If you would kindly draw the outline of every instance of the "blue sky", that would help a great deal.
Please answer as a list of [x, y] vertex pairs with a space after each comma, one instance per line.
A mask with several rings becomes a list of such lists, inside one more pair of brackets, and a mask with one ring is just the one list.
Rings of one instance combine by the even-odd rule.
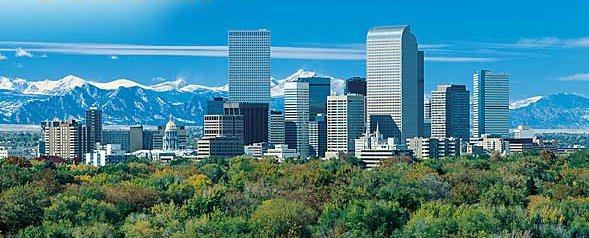
[[471, 87], [472, 74], [475, 70], [484, 68], [499, 72], [508, 72], [511, 76], [511, 98], [516, 99], [558, 92], [589, 94], [589, 13], [589, 1], [419, 1], [323, 1], [319, 0], [277, 1], [211, 0], [71, 0], [0, 0], [0, 75], [12, 78], [18, 77], [32, 80], [57, 79], [70, 74], [97, 81], [108, 81], [120, 78], [128, 78], [148, 85], [162, 79], [173, 80], [180, 78], [192, 83], [214, 86], [224, 85], [227, 80], [225, 50], [228, 29], [268, 29], [272, 31], [273, 57], [271, 74], [275, 77], [284, 77], [301, 68], [340, 78], [366, 75], [363, 54], [366, 32], [373, 26], [409, 24], [426, 54], [426, 92], [434, 89], [437, 84], [448, 83], [465, 84]]

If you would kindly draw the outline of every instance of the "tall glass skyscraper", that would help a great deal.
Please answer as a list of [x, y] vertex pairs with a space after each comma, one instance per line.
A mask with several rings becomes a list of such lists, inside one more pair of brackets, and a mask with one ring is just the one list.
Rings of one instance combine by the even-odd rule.
[[473, 74], [473, 137], [479, 137], [484, 134], [497, 135], [504, 137], [509, 136], [509, 75], [505, 73], [496, 74], [488, 70], [480, 70]]
[[373, 132], [378, 124], [384, 138], [394, 137], [399, 142], [404, 142], [406, 138], [418, 136], [423, 129], [423, 122], [421, 118], [423, 114], [423, 86], [419, 85], [423, 82], [423, 54], [418, 53], [418, 45], [415, 37], [411, 32], [409, 26], [387, 26], [383, 27], [376, 27], [370, 30], [367, 35], [366, 52], [367, 94], [367, 119]]
[[316, 77], [302, 78], [297, 79], [300, 82], [305, 82], [309, 84], [309, 117], [310, 121], [314, 121], [317, 114], [327, 114], [327, 97], [330, 96], [331, 79], [326, 77]]
[[467, 90], [465, 85], [439, 85], [437, 89], [431, 92], [431, 137], [440, 139], [449, 138], [459, 138], [464, 141], [468, 141], [470, 137], [470, 92]]
[[298, 154], [303, 158], [307, 158], [309, 155], [309, 83], [303, 82], [286, 82], [284, 85], [284, 110], [285, 132], [285, 144], [287, 144], [290, 149], [296, 149]]
[[228, 61], [229, 95], [229, 101], [234, 102], [261, 103], [270, 103], [270, 97], [271, 48], [270, 39], [270, 31], [266, 30], [233, 30], [228, 33], [229, 56]]

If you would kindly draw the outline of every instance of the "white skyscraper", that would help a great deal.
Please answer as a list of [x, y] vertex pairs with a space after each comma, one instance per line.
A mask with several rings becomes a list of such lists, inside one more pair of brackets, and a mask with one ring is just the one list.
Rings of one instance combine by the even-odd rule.
[[416, 136], [423, 130], [421, 117], [423, 108], [423, 92], [423, 64], [423, 53], [418, 53], [418, 45], [415, 37], [411, 32], [409, 26], [387, 26], [385, 27], [376, 27], [370, 30], [367, 35], [366, 52], [367, 94], [367, 119], [370, 123], [371, 131], [374, 131], [377, 124], [385, 138], [394, 137], [400, 142], [404, 143], [406, 138], [410, 138]]
[[473, 137], [479, 137], [484, 134], [497, 135], [504, 137], [509, 137], [509, 75], [504, 73], [497, 74], [487, 70], [478, 70], [473, 76]]
[[286, 82], [284, 85], [284, 110], [285, 132], [285, 143], [292, 149], [296, 149], [298, 154], [302, 157], [305, 158], [309, 156], [309, 83], [303, 82]]
[[364, 107], [364, 95], [349, 94], [344, 96], [328, 96], [327, 117], [327, 150], [326, 157], [334, 157], [340, 152], [345, 153], [354, 154], [355, 144], [355, 139], [361, 137], [364, 131], [365, 126]]
[[229, 31], [228, 36], [229, 55], [228, 62], [229, 94], [229, 101], [234, 102], [263, 103], [270, 103], [270, 97], [271, 48], [270, 39], [270, 31], [266, 30], [236, 30], [234, 31]]

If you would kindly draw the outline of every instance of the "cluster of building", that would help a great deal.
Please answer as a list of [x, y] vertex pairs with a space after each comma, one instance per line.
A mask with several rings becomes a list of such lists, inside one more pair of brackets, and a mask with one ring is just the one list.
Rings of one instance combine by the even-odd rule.
[[76, 160], [97, 166], [123, 161], [128, 156], [142, 157], [157, 160], [172, 159], [180, 155], [187, 157], [195, 153], [186, 149], [187, 139], [186, 128], [182, 126], [176, 126], [171, 116], [166, 126], [158, 126], [155, 130], [145, 128], [141, 126], [131, 126], [126, 128], [103, 130], [102, 112], [96, 105], [92, 105], [86, 112], [84, 123], [73, 119], [63, 120], [55, 119], [41, 123], [42, 138], [39, 142], [38, 155], [49, 157], [53, 156], [65, 159]]
[[[417, 41], [409, 26], [374, 27], [367, 33], [366, 52], [366, 78], [354, 77], [347, 80], [344, 95], [331, 95], [331, 78], [317, 76], [294, 79], [284, 84], [284, 111], [270, 110], [271, 39], [269, 30], [238, 30], [228, 32], [228, 68], [229, 98], [214, 98], [208, 101], [204, 118], [203, 135], [197, 142], [196, 158], [219, 157], [231, 157], [245, 154], [258, 157], [271, 157], [277, 159], [319, 157], [329, 159], [346, 155], [358, 157], [370, 167], [376, 167], [385, 159], [397, 156], [408, 156], [425, 159], [472, 154], [521, 152], [555, 147], [555, 143], [519, 136], [515, 138], [509, 133], [509, 74], [480, 70], [473, 74], [473, 116], [471, 124], [471, 94], [466, 85], [439, 85], [428, 100], [424, 98], [424, 52], [419, 50]], [[167, 125], [151, 131], [140, 126], [118, 131], [102, 131], [101, 111], [94, 107], [87, 112], [85, 126], [74, 120], [43, 122], [44, 143], [43, 154], [69, 158], [85, 156], [87, 163], [98, 165], [121, 159], [121, 154], [130, 153], [154, 159], [172, 158], [186, 147], [186, 130], [175, 125], [171, 118]]]

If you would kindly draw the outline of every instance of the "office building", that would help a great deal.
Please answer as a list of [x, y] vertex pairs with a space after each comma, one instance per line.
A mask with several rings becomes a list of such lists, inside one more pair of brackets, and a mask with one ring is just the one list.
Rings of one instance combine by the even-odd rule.
[[[418, 86], [417, 93], [418, 93], [417, 97], [418, 101], [417, 103], [418, 121], [418, 135], [422, 136], [426, 134], [425, 130], [424, 113], [424, 83], [425, 85], [424, 78], [424, 51], [418, 51], [418, 58], [417, 56], [418, 63], [417, 67], [418, 69], [417, 73], [418, 83], [417, 81]], [[429, 133], [431, 132], [426, 132]]]
[[243, 116], [244, 140], [244, 144], [251, 144], [261, 142], [268, 142], [268, 120], [269, 104], [265, 103], [239, 103], [229, 102], [224, 104], [224, 115], [239, 115]]
[[479, 137], [485, 134], [505, 137], [509, 137], [509, 75], [504, 73], [499, 74], [486, 70], [478, 70], [473, 76], [473, 137]]
[[232, 30], [228, 32], [228, 46], [229, 50], [228, 63], [229, 93], [229, 101], [234, 102], [261, 103], [269, 104], [270, 100], [270, 93], [271, 51], [270, 34], [270, 30]]
[[84, 145], [85, 149], [84, 153], [97, 149], [96, 147], [96, 143], [102, 143], [102, 112], [94, 103], [86, 112], [85, 119], [86, 128], [85, 138], [83, 138], [85, 143]]
[[106, 130], [103, 130], [102, 133], [103, 142], [105, 145], [108, 144], [114, 144], [119, 145], [120, 149], [126, 152], [131, 152], [130, 147], [130, 130], [122, 129], [110, 129]]
[[197, 141], [197, 158], [206, 158], [213, 157], [226, 158], [238, 156], [243, 154], [244, 152], [243, 140], [239, 138], [235, 137], [227, 137], [224, 136], [220, 137], [205, 137]]
[[483, 134], [475, 138], [471, 138], [470, 143], [477, 145], [483, 148], [486, 153], [493, 153], [495, 152], [506, 155], [511, 154], [510, 142], [499, 136], [495, 134], [491, 135], [487, 134]]
[[285, 143], [285, 125], [284, 116], [283, 112], [279, 111], [274, 111], [273, 109], [270, 113], [269, 130], [268, 142], [272, 145], [286, 144]]
[[[143, 150], [153, 150], [155, 149], [154, 144], [154, 138], [158, 137], [159, 133], [157, 130], [148, 130], [144, 128], [143, 133]], [[161, 148], [161, 137], [159, 137], [160, 139], [160, 150]]]
[[26, 158], [30, 157], [24, 150], [15, 148], [9, 147], [0, 146], [0, 159], [5, 159], [10, 157], [17, 158]]
[[372, 28], [368, 33], [366, 45], [367, 101], [367, 118], [372, 131], [379, 125], [381, 132], [385, 138], [393, 137], [404, 144], [406, 138], [416, 137], [423, 128], [423, 121], [419, 118], [423, 111], [423, 99], [423, 89], [421, 85], [423, 77], [420, 66], [423, 54], [418, 52], [418, 45], [415, 37], [411, 32], [409, 26], [388, 26]]
[[245, 145], [244, 148], [244, 153], [245, 155], [254, 157], [258, 158], [263, 157], [265, 153], [267, 153], [269, 144], [267, 143], [261, 142], [263, 143], [256, 143], [249, 145]]
[[129, 152], [133, 152], [144, 149], [144, 140], [143, 126], [132, 126], [130, 127], [129, 136]]
[[125, 161], [125, 151], [121, 149], [121, 146], [116, 144], [108, 144], [102, 145], [97, 147], [97, 149], [85, 154], [85, 164], [94, 166], [99, 167], [109, 164], [119, 163]]
[[379, 167], [384, 160], [401, 156], [412, 156], [412, 151], [407, 148], [406, 146], [397, 144], [394, 138], [385, 139], [380, 132], [378, 124], [374, 133], [370, 133], [368, 127], [363, 136], [355, 140], [355, 156], [363, 161], [367, 168], [372, 168]]
[[453, 137], [468, 141], [470, 137], [470, 94], [465, 85], [439, 85], [437, 89], [431, 92], [431, 137], [440, 139]]
[[73, 119], [61, 121], [57, 118], [52, 121], [46, 121], [41, 123], [43, 138], [45, 146], [43, 156], [54, 156], [67, 159], [81, 158], [83, 153], [82, 136], [82, 124], [79, 122]]
[[279, 162], [283, 162], [286, 159], [293, 158], [297, 158], [301, 155], [298, 154], [296, 149], [291, 149], [286, 145], [275, 145], [274, 148], [270, 148], [265, 154], [264, 152], [264, 157], [268, 157], [273, 158], [279, 161]]
[[524, 126], [520, 125], [515, 129], [513, 134], [514, 134], [513, 138], [518, 139], [530, 138], [534, 138], [535, 134], [533, 129], [528, 126]]
[[348, 94], [356, 94], [366, 96], [366, 79], [361, 77], [353, 77], [346, 80], [346, 84], [344, 93], [347, 95]]
[[412, 150], [414, 158], [423, 159], [428, 159], [441, 158], [451, 156], [461, 156], [462, 140], [459, 138], [431, 138], [415, 137], [413, 138], [407, 138], [407, 144], [408, 148]]
[[286, 82], [284, 85], [284, 101], [285, 133], [285, 144], [291, 149], [295, 149], [301, 157], [306, 158], [309, 156], [309, 83], [303, 82]]
[[329, 155], [325, 156], [329, 158], [334, 157], [341, 153], [354, 155], [354, 151], [355, 139], [361, 137], [365, 127], [365, 117], [364, 96], [360, 95], [350, 94], [349, 95], [339, 96], [329, 96], [328, 99], [327, 122], [327, 151]]
[[244, 129], [243, 125], [244, 117], [241, 115], [205, 115], [204, 120], [203, 137], [220, 137], [224, 136], [231, 137], [235, 137], [239, 138], [243, 140], [244, 136]]
[[424, 126], [423, 137], [427, 138], [431, 137], [431, 99], [427, 99], [424, 103]]
[[298, 78], [298, 82], [305, 82], [309, 84], [309, 120], [314, 121], [316, 115], [321, 114], [326, 114], [327, 106], [327, 97], [330, 96], [331, 89], [331, 79], [326, 77], [322, 77], [314, 76], [315, 77], [302, 78]]
[[309, 121], [309, 145], [310, 155], [318, 157], [323, 158], [325, 157], [325, 153], [327, 149], [327, 119], [325, 114], [318, 114], [313, 121]]
[[225, 98], [221, 97], [216, 97], [210, 100], [207, 100], [207, 107], [205, 111], [205, 114], [208, 115], [220, 115], [224, 114], [224, 104], [227, 100]]

